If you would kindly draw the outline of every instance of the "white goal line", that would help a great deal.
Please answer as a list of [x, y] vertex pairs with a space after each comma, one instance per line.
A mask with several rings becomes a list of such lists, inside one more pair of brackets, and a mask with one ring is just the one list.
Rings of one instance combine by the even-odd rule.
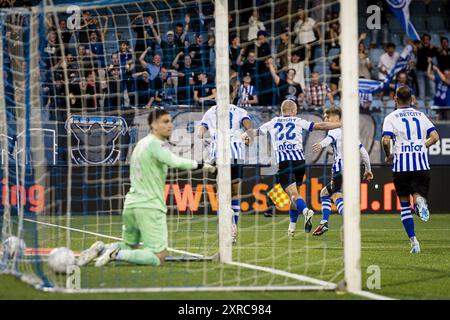
[[[73, 290], [61, 288], [45, 288], [44, 291], [51, 292], [82, 293], [115, 293], [138, 292], [201, 292], [224, 291], [332, 291], [337, 289], [337, 284], [310, 277], [272, 268], [259, 266], [241, 262], [231, 261], [226, 264], [269, 273], [313, 284], [312, 286], [303, 285], [293, 286], [235, 286], [213, 287], [169, 287], [147, 288], [113, 288], [91, 289], [85, 289]], [[90, 231], [39, 221], [24, 218], [25, 221], [43, 225], [91, 235], [119, 241], [124, 240], [121, 238], [102, 234]], [[350, 293], [371, 299], [380, 300], [393, 300], [392, 298], [364, 291], [350, 292]], [[168, 247], [167, 250], [176, 253], [188, 255], [199, 258], [205, 258], [205, 255], [189, 252]]]

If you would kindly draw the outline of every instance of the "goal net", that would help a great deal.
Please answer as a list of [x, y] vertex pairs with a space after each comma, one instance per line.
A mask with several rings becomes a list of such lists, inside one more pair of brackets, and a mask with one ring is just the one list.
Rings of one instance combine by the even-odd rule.
[[[40, 289], [73, 292], [122, 291], [279, 290], [334, 290], [348, 275], [344, 265], [343, 218], [333, 214], [329, 232], [319, 239], [303, 232], [303, 216], [299, 217], [297, 231], [293, 239], [288, 238], [289, 206], [275, 179], [276, 168], [269, 138], [261, 137], [244, 149], [244, 169], [238, 204], [231, 204], [230, 158], [226, 146], [230, 135], [227, 118], [230, 90], [233, 103], [248, 110], [254, 129], [280, 114], [280, 104], [287, 96], [279, 84], [293, 68], [299, 76], [295, 78], [304, 92], [315, 71], [321, 75], [321, 81], [334, 91], [335, 104], [339, 105], [339, 73], [330, 71], [330, 66], [340, 54], [339, 33], [332, 24], [339, 25], [340, 1], [255, 1], [247, 6], [239, 1], [150, 1], [100, 0], [71, 2], [52, 0], [27, 9], [2, 9], [0, 17], [0, 108], [1, 202], [2, 250], [1, 271], [14, 274]], [[170, 140], [171, 150], [177, 155], [203, 162], [210, 161], [211, 137], [197, 138], [201, 120], [206, 110], [218, 104], [219, 149], [218, 176], [208, 175], [199, 170], [190, 172], [170, 169], [165, 187], [169, 244], [167, 262], [161, 267], [138, 266], [115, 262], [98, 269], [93, 264], [80, 268], [72, 266], [65, 275], [55, 274], [48, 266], [48, 256], [53, 248], [68, 247], [77, 255], [96, 241], [108, 243], [121, 240], [124, 198], [130, 186], [128, 161], [136, 143], [148, 134], [147, 115], [155, 108], [165, 108], [173, 116], [174, 129]], [[326, 132], [305, 133], [306, 176], [299, 192], [316, 214], [313, 224], [314, 229], [320, 221], [320, 191], [330, 180], [332, 157], [328, 149], [318, 154], [310, 151], [313, 144], [323, 139]], [[322, 110], [332, 104], [327, 98], [321, 106], [289, 88], [287, 93], [298, 99], [300, 117], [313, 122], [323, 121]], [[314, 38], [306, 41], [301, 35], [306, 27], [299, 19], [299, 6], [305, 9], [304, 14], [318, 21], [309, 29]], [[231, 246], [232, 208], [239, 212], [237, 244]], [[12, 236], [22, 239], [26, 244], [7, 249]], [[360, 226], [356, 222], [346, 234], [358, 234]], [[357, 269], [358, 255], [347, 261]], [[276, 69], [276, 77], [270, 72], [271, 55]], [[374, 128], [367, 127], [365, 133], [368, 137]]]

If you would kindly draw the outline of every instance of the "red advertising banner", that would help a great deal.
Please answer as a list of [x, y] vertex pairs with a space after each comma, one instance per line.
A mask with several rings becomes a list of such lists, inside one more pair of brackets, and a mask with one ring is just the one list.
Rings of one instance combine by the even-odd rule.
[[[44, 215], [65, 215], [68, 201], [71, 200], [71, 214], [120, 214], [123, 206], [123, 200], [129, 186], [127, 167], [111, 166], [88, 167], [74, 167], [72, 171], [72, 178], [68, 180], [66, 167], [58, 167], [52, 168], [47, 179], [39, 179], [40, 183], [23, 186], [17, 186], [11, 176], [8, 188], [6, 179], [2, 179], [0, 209], [1, 214], [8, 199], [13, 212], [16, 210], [20, 199], [22, 204], [29, 213]], [[187, 175], [183, 174], [177, 177], [172, 177], [165, 186], [166, 201], [171, 211], [183, 214], [188, 213], [213, 213], [217, 211], [217, 203], [216, 186], [213, 179], [204, 180], [202, 176], [192, 175], [189, 180]], [[389, 167], [376, 167], [372, 169], [375, 177], [372, 183], [361, 183], [361, 213], [398, 213], [400, 208], [392, 180], [392, 175]], [[274, 186], [274, 176], [259, 176], [259, 169], [251, 167], [245, 170], [245, 177], [242, 189], [241, 209], [243, 213], [260, 213], [268, 210], [267, 192]], [[428, 202], [432, 213], [450, 213], [450, 205], [446, 200], [446, 183], [450, 177], [450, 167], [432, 167], [432, 180]], [[323, 176], [324, 172], [330, 172], [322, 167], [307, 168], [304, 184], [300, 188], [300, 194], [304, 197], [311, 208], [316, 211], [321, 211], [320, 192], [330, 177]], [[70, 197], [68, 195], [68, 181], [71, 181]]]

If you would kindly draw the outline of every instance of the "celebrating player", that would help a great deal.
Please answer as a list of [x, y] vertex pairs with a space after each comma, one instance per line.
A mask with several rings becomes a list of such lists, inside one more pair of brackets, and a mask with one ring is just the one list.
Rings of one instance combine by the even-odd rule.
[[[166, 215], [167, 209], [164, 199], [164, 189], [168, 168], [175, 168], [189, 170], [202, 168], [211, 173], [215, 171], [214, 167], [208, 164], [199, 164], [194, 160], [187, 159], [178, 157], [169, 150], [168, 140], [171, 135], [173, 127], [172, 118], [166, 110], [156, 109], [149, 114], [148, 122], [152, 132], [137, 143], [130, 160], [130, 171], [131, 187], [126, 196], [123, 213], [123, 242], [113, 243], [106, 247], [103, 242], [98, 241], [89, 248], [81, 253], [77, 265], [84, 266], [101, 254], [95, 263], [97, 267], [103, 266], [113, 260], [124, 261], [135, 264], [158, 266], [163, 263], [166, 255], [165, 251], [168, 245], [168, 235]], [[144, 243], [143, 247], [139, 249], [140, 242]]]
[[[410, 196], [413, 195], [415, 212], [425, 222], [429, 220], [429, 212], [426, 200], [428, 194], [430, 182], [430, 176], [429, 172], [430, 168], [427, 151], [428, 148], [439, 141], [439, 136], [434, 126], [428, 118], [423, 113], [411, 108], [412, 95], [409, 87], [400, 87], [396, 93], [395, 100], [397, 104], [397, 109], [391, 113], [385, 118], [383, 126], [383, 134], [382, 143], [387, 162], [394, 165], [392, 166], [393, 174], [393, 180], [396, 192], [400, 200], [401, 210], [401, 219], [411, 244], [411, 253], [420, 253], [421, 249], [415, 234], [413, 217], [411, 213]], [[393, 141], [393, 150], [391, 153], [391, 141]]]
[[335, 122], [330, 122], [314, 123], [297, 117], [297, 103], [291, 100], [285, 100], [281, 106], [282, 116], [273, 118], [272, 120], [262, 125], [256, 132], [251, 130], [241, 137], [245, 140], [249, 134], [251, 139], [256, 135], [262, 135], [270, 133], [276, 163], [278, 164], [278, 171], [276, 175], [277, 181], [287, 193], [291, 199], [290, 218], [290, 222], [288, 230], [288, 235], [291, 239], [294, 236], [299, 213], [303, 214], [305, 219], [304, 228], [305, 232], [310, 233], [312, 226], [312, 219], [314, 212], [308, 208], [303, 198], [299, 195], [298, 188], [302, 185], [305, 172], [305, 159], [303, 151], [303, 144], [302, 131], [305, 130], [311, 131], [316, 130], [330, 130], [338, 128], [342, 124]]
[[[338, 128], [333, 130], [329, 131], [327, 137], [320, 142], [313, 145], [313, 151], [318, 153], [318, 152], [332, 144], [334, 155], [334, 162], [332, 168], [332, 175], [331, 182], [324, 187], [321, 191], [320, 196], [322, 207], [322, 219], [318, 227], [314, 230], [313, 235], [318, 236], [322, 235], [329, 229], [328, 222], [331, 211], [331, 201], [333, 200], [337, 208], [340, 215], [342, 215], [344, 206], [341, 188], [342, 188], [342, 128]], [[365, 172], [362, 178], [370, 182], [373, 179], [373, 175], [371, 171], [370, 158], [368, 153], [362, 144], [360, 143], [359, 148], [361, 157], [365, 167]], [[333, 107], [325, 111], [324, 118], [326, 122], [334, 122], [339, 123], [341, 120], [341, 109]]]
[[[237, 227], [240, 210], [240, 195], [241, 181], [243, 174], [243, 170], [244, 150], [242, 141], [240, 140], [241, 132], [241, 124], [245, 130], [251, 129], [252, 123], [248, 115], [247, 111], [232, 104], [229, 104], [230, 118], [230, 144], [232, 164], [231, 163], [232, 197], [231, 204], [233, 212], [232, 229], [232, 234], [233, 244], [236, 244], [237, 240]], [[207, 131], [209, 131], [212, 140], [210, 152], [210, 158], [213, 163], [217, 160], [217, 106], [213, 106], [205, 113], [201, 121], [199, 132], [199, 138], [203, 139]]]

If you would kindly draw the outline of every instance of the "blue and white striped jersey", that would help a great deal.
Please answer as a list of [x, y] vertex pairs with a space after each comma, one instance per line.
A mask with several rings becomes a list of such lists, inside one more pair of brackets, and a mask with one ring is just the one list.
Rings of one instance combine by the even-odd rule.
[[412, 108], [401, 108], [392, 112], [385, 118], [383, 126], [383, 135], [391, 136], [393, 140], [393, 172], [404, 172], [430, 170], [430, 167], [426, 145], [425, 145], [427, 138], [432, 131], [436, 130], [431, 121], [427, 118], [425, 114]]
[[246, 87], [242, 84], [241, 84], [238, 91], [238, 96], [239, 102], [238, 106], [241, 107], [251, 107], [252, 105], [248, 103], [245, 103], [245, 101], [249, 101], [255, 94], [255, 90], [253, 85], [248, 85], [250, 86]]
[[338, 129], [330, 130], [328, 133], [327, 137], [329, 137], [333, 140], [331, 144], [333, 149], [334, 160], [332, 168], [332, 172], [335, 174], [340, 173], [342, 170], [342, 132], [341, 128], [336, 128]]
[[270, 121], [262, 125], [258, 130], [259, 134], [264, 135], [268, 133], [271, 135], [272, 147], [274, 153], [274, 157], [277, 164], [283, 161], [290, 161], [305, 160], [303, 152], [303, 139], [302, 134], [303, 130], [307, 130], [312, 131], [313, 129], [314, 123], [297, 117], [286, 116], [284, 117], [276, 117]]
[[[230, 147], [231, 153], [230, 155], [231, 159], [242, 160], [244, 159], [244, 148], [243, 143], [241, 139], [241, 135], [243, 132], [241, 129], [241, 125], [243, 121], [247, 119], [250, 120], [247, 111], [232, 104], [229, 104], [230, 114]], [[201, 126], [202, 126], [209, 130], [211, 137], [210, 156], [212, 162], [217, 159], [217, 106], [213, 106], [205, 113], [201, 121]]]
[[[332, 167], [332, 174], [338, 174], [342, 172], [343, 166], [342, 154], [343, 150], [342, 137], [342, 128], [338, 128], [329, 131], [327, 137], [320, 142], [321, 146], [324, 148], [330, 145], [332, 146], [333, 150], [334, 159]], [[371, 171], [370, 159], [366, 150], [361, 142], [359, 142], [359, 147], [362, 160], [365, 166], [366, 171]]]

